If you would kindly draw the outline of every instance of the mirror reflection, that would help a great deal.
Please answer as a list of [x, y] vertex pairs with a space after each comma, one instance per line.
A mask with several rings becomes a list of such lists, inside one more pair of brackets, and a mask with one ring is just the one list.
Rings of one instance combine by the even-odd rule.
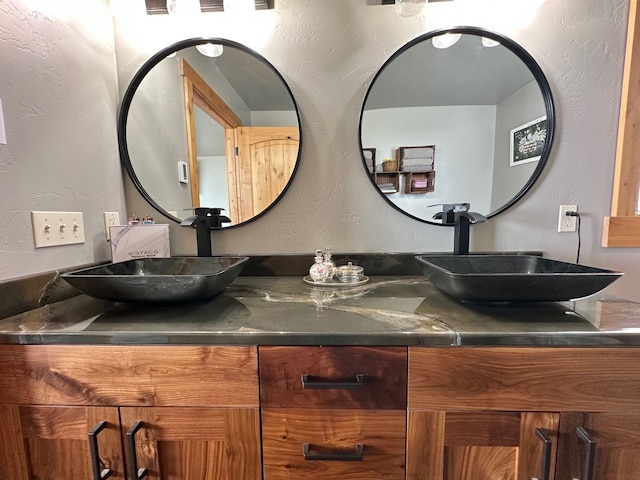
[[515, 203], [533, 184], [540, 174], [550, 152], [555, 121], [551, 92], [542, 72], [531, 56], [514, 42], [498, 34], [471, 27], [461, 27], [427, 34], [404, 46], [386, 62], [374, 79], [367, 94], [361, 115], [360, 138], [365, 166], [374, 186], [395, 208], [418, 220], [440, 224], [434, 215], [443, 210], [443, 204], [470, 203], [472, 210], [488, 217], [495, 215]]
[[269, 209], [283, 194], [290, 182], [297, 167], [300, 143], [299, 114], [290, 90], [278, 72], [262, 57], [238, 43], [220, 39], [193, 39], [181, 42], [158, 53], [147, 62], [134, 77], [124, 97], [119, 123], [119, 137], [122, 159], [134, 183], [144, 197], [160, 211], [179, 220], [189, 217], [196, 206], [224, 208], [233, 226], [249, 221]]

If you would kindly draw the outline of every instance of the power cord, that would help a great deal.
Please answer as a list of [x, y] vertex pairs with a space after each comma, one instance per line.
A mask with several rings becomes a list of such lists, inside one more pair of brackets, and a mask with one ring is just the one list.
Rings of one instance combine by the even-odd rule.
[[580, 252], [581, 246], [581, 218], [579, 213], [575, 211], [568, 211], [564, 214], [569, 217], [576, 217], [577, 223], [577, 245], [576, 264], [579, 263]]

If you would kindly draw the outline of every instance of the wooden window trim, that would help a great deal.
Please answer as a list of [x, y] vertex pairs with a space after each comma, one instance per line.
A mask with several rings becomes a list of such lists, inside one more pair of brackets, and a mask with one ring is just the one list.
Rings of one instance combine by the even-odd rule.
[[640, 109], [637, 105], [640, 101], [640, 23], [638, 12], [638, 0], [630, 0], [627, 42], [623, 74], [622, 92], [612, 198], [611, 215], [603, 219], [602, 247], [640, 247], [640, 220], [638, 200], [640, 189], [640, 132], [635, 130], [640, 127]]
[[180, 73], [183, 78], [183, 86], [185, 102], [185, 114], [187, 133], [187, 142], [188, 160], [190, 172], [190, 182], [192, 207], [200, 207], [199, 175], [197, 157], [196, 132], [194, 106], [198, 106], [217, 122], [225, 129], [225, 147], [227, 159], [227, 165], [229, 188], [230, 216], [233, 222], [237, 223], [237, 183], [235, 176], [237, 171], [236, 156], [232, 154], [237, 144], [235, 130], [242, 125], [242, 121], [234, 112], [216, 93], [209, 85], [184, 58], [180, 58]]

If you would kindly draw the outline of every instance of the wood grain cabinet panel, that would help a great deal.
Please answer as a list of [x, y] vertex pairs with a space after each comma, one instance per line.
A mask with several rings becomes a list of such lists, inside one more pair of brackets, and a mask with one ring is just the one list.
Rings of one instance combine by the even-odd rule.
[[[640, 413], [636, 410], [625, 413], [561, 413], [560, 436], [558, 448], [558, 457], [557, 480], [589, 479], [596, 480], [640, 480]], [[590, 463], [587, 453], [590, 449], [592, 454]], [[576, 431], [580, 428], [584, 430], [582, 436]], [[590, 444], [584, 439], [585, 434], [592, 443]]]
[[[95, 479], [94, 468], [100, 472], [109, 471], [109, 479], [125, 479], [124, 460], [121, 444], [118, 409], [113, 407], [9, 406], [0, 406], [0, 423], [2, 430], [0, 445], [0, 478], [4, 480], [46, 479], [51, 480]], [[104, 422], [104, 428], [95, 437], [97, 456], [92, 458], [88, 435], [100, 422]]]
[[309, 347], [259, 347], [261, 402], [264, 407], [405, 409], [406, 405], [407, 347]]
[[469, 479], [526, 480], [541, 478], [552, 480], [640, 480], [640, 369], [640, 348], [415, 348], [409, 351], [407, 453], [407, 480], [465, 480]]
[[257, 362], [257, 347], [230, 347], [6, 346], [0, 347], [0, 480], [138, 479], [138, 469], [145, 469], [145, 478], [159, 480], [197, 479], [218, 480], [261, 480], [261, 449]]
[[559, 411], [609, 411], [613, 408], [620, 410], [640, 408], [640, 348], [488, 348], [411, 348], [409, 354], [408, 408], [478, 410]]
[[[408, 414], [407, 455], [407, 480], [475, 480], [479, 479], [504, 480], [529, 480], [533, 478], [545, 478], [542, 474], [543, 470], [553, 473], [556, 453], [559, 413], [483, 412], [455, 412], [410, 410]], [[544, 443], [538, 434], [542, 432], [549, 441], [549, 450], [545, 452]]]
[[336, 478], [348, 480], [405, 480], [407, 347], [260, 347], [259, 354], [262, 413], [263, 466], [265, 480]]
[[[261, 479], [260, 417], [258, 408], [238, 408], [138, 407], [120, 408], [124, 437], [127, 443], [127, 465], [131, 472], [145, 469], [149, 480], [179, 480], [202, 479], [212, 480]], [[136, 452], [134, 461], [131, 448]], [[140, 429], [132, 428], [139, 423]]]
[[83, 405], [210, 406], [258, 406], [257, 346], [207, 346], [203, 347], [181, 346], [135, 346], [129, 347], [105, 345], [90, 346], [0, 345], [0, 354], [0, 403], [11, 404]]
[[405, 478], [405, 437], [406, 415], [405, 411], [329, 409], [264, 409], [262, 413], [264, 480], [338, 478], [348, 480], [372, 480], [379, 479], [400, 480]]

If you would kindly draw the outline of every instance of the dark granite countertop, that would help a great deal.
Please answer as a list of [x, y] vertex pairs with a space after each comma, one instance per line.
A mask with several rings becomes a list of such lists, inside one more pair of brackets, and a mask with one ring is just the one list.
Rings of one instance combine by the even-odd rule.
[[564, 303], [498, 304], [461, 303], [442, 294], [422, 275], [403, 276], [371, 276], [369, 284], [353, 287], [320, 287], [306, 284], [300, 276], [240, 276], [217, 298], [209, 302], [166, 306], [130, 305], [106, 302], [79, 295], [0, 319], [0, 344], [154, 344], [352, 345], [513, 346], [640, 346], [640, 303], [601, 296]]

